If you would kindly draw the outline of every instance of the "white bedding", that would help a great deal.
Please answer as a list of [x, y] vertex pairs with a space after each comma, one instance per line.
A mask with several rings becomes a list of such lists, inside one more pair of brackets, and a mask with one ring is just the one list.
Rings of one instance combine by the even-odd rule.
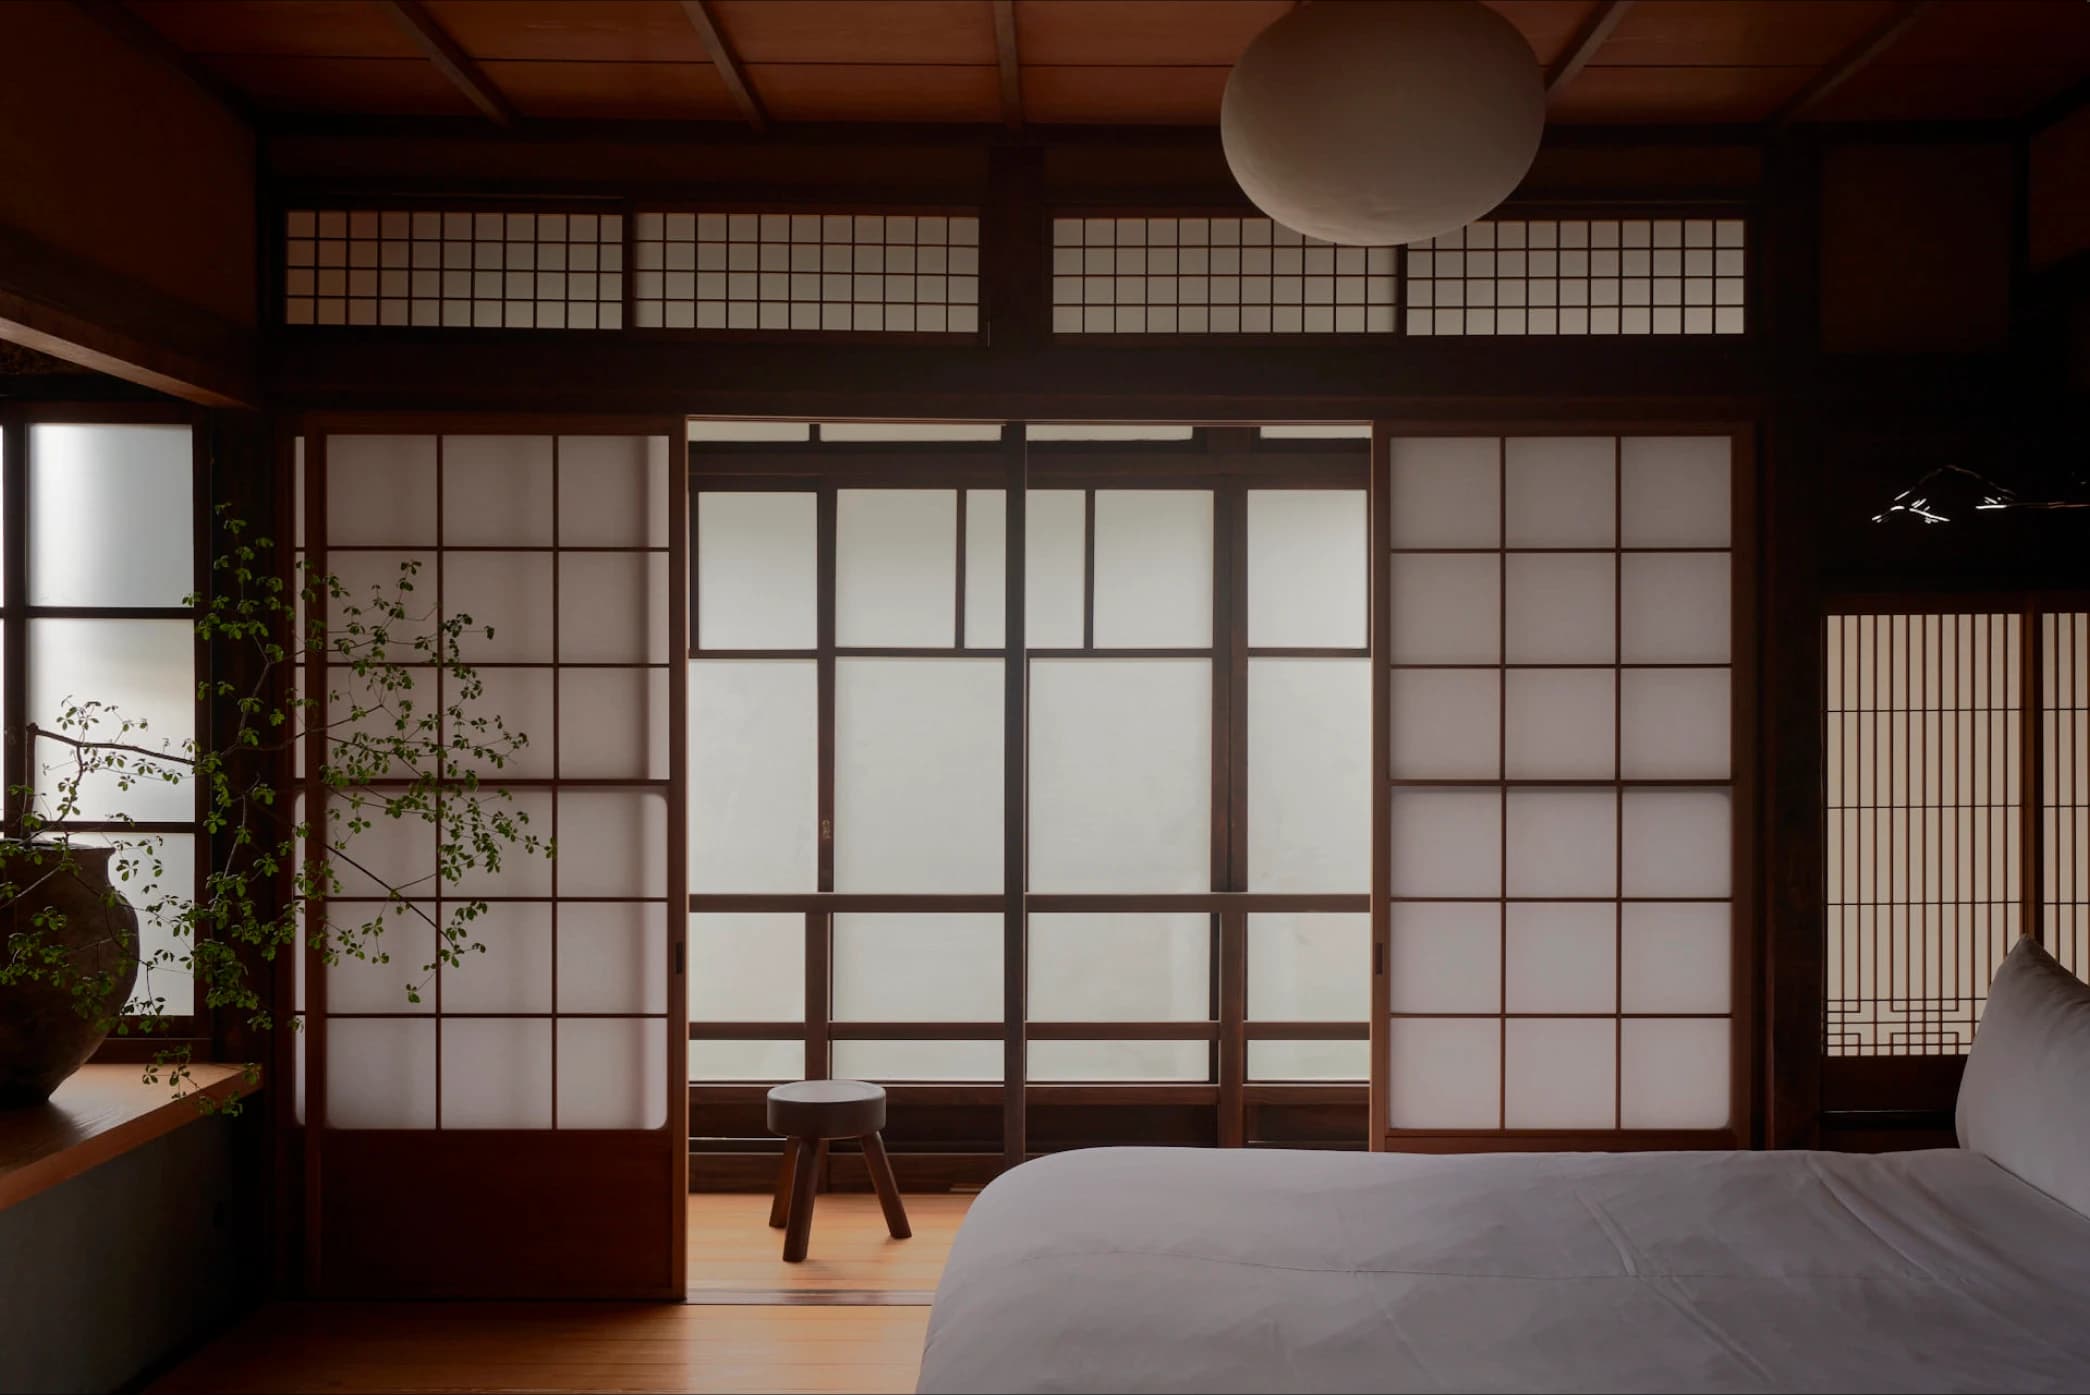
[[1949, 1150], [1871, 1156], [1813, 1153], [1542, 1154], [1441, 1157], [1293, 1152], [1096, 1149], [1033, 1161], [988, 1186], [962, 1226], [934, 1301], [920, 1391], [1375, 1391], [2090, 1390], [2090, 1221], [1972, 1152]]

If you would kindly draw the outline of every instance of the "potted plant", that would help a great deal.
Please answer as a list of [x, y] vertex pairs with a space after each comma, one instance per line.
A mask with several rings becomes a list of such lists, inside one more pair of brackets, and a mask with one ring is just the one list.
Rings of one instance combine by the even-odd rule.
[[[221, 719], [193, 737], [169, 742], [106, 703], [73, 699], [49, 727], [29, 727], [30, 769], [47, 777], [9, 792], [18, 814], [0, 853], [0, 1106], [41, 1102], [111, 1034], [163, 1035], [175, 1014], [152, 980], [170, 970], [192, 976], [198, 1007], [238, 1014], [259, 1030], [279, 1019], [262, 979], [279, 954], [313, 947], [328, 965], [347, 957], [390, 962], [383, 935], [391, 920], [417, 920], [434, 928], [436, 951], [406, 989], [411, 1002], [438, 967], [484, 949], [471, 935], [485, 902], [451, 899], [439, 917], [422, 904], [476, 868], [496, 872], [507, 857], [554, 855], [504, 789], [481, 784], [482, 772], [495, 776], [529, 740], [483, 706], [483, 681], [459, 656], [464, 636], [493, 633], [466, 615], [440, 616], [415, 592], [420, 563], [403, 561], [395, 578], [355, 595], [338, 577], [300, 566], [286, 582], [267, 538], [248, 538], [242, 520], [220, 509], [210, 594], [191, 598], [198, 634], [217, 660], [197, 695]], [[72, 831], [88, 784], [120, 794], [150, 782], [194, 783], [201, 789], [195, 885], [165, 887], [166, 863], [153, 836]], [[388, 820], [431, 824], [438, 851], [435, 872], [417, 883], [387, 879], [358, 856], [357, 839]], [[153, 1053], [145, 1075], [189, 1090], [190, 1047], [175, 1042]], [[334, 914], [346, 867], [378, 884], [355, 894], [374, 913], [345, 919]], [[167, 943], [140, 955], [141, 919], [158, 924]], [[305, 773], [293, 782], [286, 767], [301, 750]]]

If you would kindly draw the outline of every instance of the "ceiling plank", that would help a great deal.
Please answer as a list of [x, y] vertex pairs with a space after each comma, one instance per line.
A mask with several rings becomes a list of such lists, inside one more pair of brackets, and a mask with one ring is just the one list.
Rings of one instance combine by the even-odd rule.
[[384, 0], [386, 9], [407, 36], [447, 80], [493, 123], [506, 128], [515, 124], [516, 115], [511, 105], [471, 58], [446, 32], [418, 0]]
[[999, 65], [1001, 94], [1005, 123], [1012, 130], [1021, 129], [1024, 119], [1021, 85], [1021, 70], [1014, 0], [993, 0], [993, 13], [996, 47]]
[[1604, 0], [1590, 16], [1581, 29], [1571, 40], [1547, 76], [1546, 89], [1550, 95], [1570, 81], [1588, 65], [1630, 9], [1631, 0]]
[[254, 125], [254, 108], [244, 94], [197, 61], [144, 20], [116, 0], [71, 0], [74, 8], [96, 21], [116, 37], [136, 50], [178, 71], [244, 124]]
[[1813, 108], [1866, 67], [1896, 42], [1932, 4], [1934, 0], [1906, 0], [1869, 33], [1862, 37], [1826, 66], [1782, 107], [1769, 118], [1767, 124], [1774, 128], [1786, 125]]
[[766, 132], [771, 124], [768, 115], [747, 79], [744, 68], [720, 29], [704, 0], [681, 0], [681, 6], [744, 118], [756, 132]]

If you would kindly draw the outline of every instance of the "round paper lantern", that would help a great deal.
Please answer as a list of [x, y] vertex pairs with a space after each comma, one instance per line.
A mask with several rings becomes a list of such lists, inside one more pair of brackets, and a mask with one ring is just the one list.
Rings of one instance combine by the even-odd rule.
[[1545, 87], [1534, 53], [1513, 25], [1475, 0], [1313, 0], [1276, 21], [1253, 41], [1230, 74], [1221, 108], [1221, 137], [1228, 164], [1249, 200], [1279, 224], [1330, 242], [1371, 245], [1408, 243], [1448, 232], [1487, 214], [1515, 189], [1535, 157], [1544, 122]]

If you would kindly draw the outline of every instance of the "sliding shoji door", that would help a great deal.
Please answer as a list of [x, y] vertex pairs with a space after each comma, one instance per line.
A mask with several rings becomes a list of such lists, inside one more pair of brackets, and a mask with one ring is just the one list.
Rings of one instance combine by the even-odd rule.
[[[337, 861], [344, 895], [324, 908], [332, 927], [370, 922], [388, 886], [405, 888], [411, 904], [388, 916], [381, 960], [307, 953], [307, 1271], [315, 1291], [330, 1294], [672, 1296], [681, 1293], [686, 1124], [677, 1074], [682, 1060], [681, 923], [668, 909], [683, 893], [681, 786], [671, 742], [683, 684], [669, 644], [680, 623], [679, 482], [668, 466], [669, 430], [651, 422], [449, 422], [445, 420], [307, 422], [304, 545], [309, 560], [361, 599], [416, 566], [402, 637], [469, 615], [461, 651], [483, 691], [420, 670], [417, 693], [373, 694], [341, 663], [310, 664], [306, 692], [325, 701], [314, 720], [340, 724], [344, 700], [415, 721], [459, 703], [466, 721], [497, 716], [529, 741], [498, 768], [478, 769], [483, 810], [528, 817], [527, 830], [554, 840], [555, 858], [511, 850], [498, 867], [474, 866], [453, 883], [435, 876], [443, 842], [458, 840], [471, 791], [455, 783], [438, 792], [439, 819], [377, 817], [365, 832], [334, 821], [352, 802], [402, 788], [403, 770], [351, 791], [310, 782], [303, 799]], [[482, 902], [460, 963], [438, 963], [435, 926]], [[313, 737], [304, 758], [310, 771], [327, 741], [352, 729]], [[346, 626], [337, 600], [323, 618], [337, 634]], [[446, 741], [469, 735], [444, 716]]]
[[1742, 441], [1733, 435], [1402, 434], [1381, 437], [1377, 481], [1384, 805], [1379, 876], [1387, 910], [1377, 949], [1383, 1046], [1376, 1062], [1387, 1147], [1730, 1145], [1747, 1140], [1747, 654], [1746, 595], [1735, 560], [1746, 555]]

